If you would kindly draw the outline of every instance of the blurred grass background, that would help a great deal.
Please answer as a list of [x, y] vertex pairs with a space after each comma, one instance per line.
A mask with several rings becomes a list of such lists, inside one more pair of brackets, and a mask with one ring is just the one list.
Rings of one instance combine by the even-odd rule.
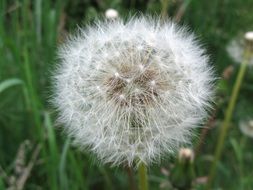
[[[218, 83], [217, 102], [212, 119], [208, 123], [209, 130], [199, 131], [199, 133], [207, 133], [203, 144], [199, 145], [200, 138], [196, 138], [192, 148], [199, 149], [194, 162], [197, 177], [204, 177], [208, 175], [219, 131], [219, 127], [224, 115], [227, 104], [239, 65], [229, 57], [226, 51], [227, 44], [233, 39], [238, 36], [242, 38], [245, 32], [253, 29], [253, 0], [214, 0], [210, 1], [188, 0], [169, 0], [166, 10], [166, 0], [82, 0], [0, 0], [0, 189], [14, 188], [16, 183], [22, 189], [36, 190], [43, 189], [61, 190], [92, 189], [96, 190], [111, 189], [129, 189], [128, 177], [126, 169], [99, 165], [89, 153], [81, 153], [71, 146], [69, 140], [55, 128], [55, 114], [48, 102], [51, 87], [50, 76], [56, 61], [56, 52], [58, 44], [63, 42], [67, 34], [73, 32], [77, 25], [82, 26], [93, 21], [96, 17], [103, 17], [106, 9], [115, 8], [123, 18], [131, 14], [140, 12], [154, 14], [160, 14], [162, 10], [171, 18], [176, 18], [179, 23], [188, 25], [201, 39], [211, 58], [213, 64], [217, 71], [217, 76], [221, 78]], [[243, 135], [240, 131], [238, 126], [240, 121], [249, 117], [253, 117], [253, 71], [249, 66], [242, 86], [229, 133], [226, 139], [225, 146], [215, 179], [214, 189], [253, 190], [253, 139]], [[163, 189], [163, 184], [170, 180], [165, 171], [169, 171], [171, 166], [175, 161], [175, 157], [163, 161], [160, 165], [155, 165], [149, 168], [150, 189]], [[227, 79], [222, 78], [223, 72], [228, 66], [232, 66], [234, 71]], [[198, 185], [195, 189], [203, 189], [203, 185]]]

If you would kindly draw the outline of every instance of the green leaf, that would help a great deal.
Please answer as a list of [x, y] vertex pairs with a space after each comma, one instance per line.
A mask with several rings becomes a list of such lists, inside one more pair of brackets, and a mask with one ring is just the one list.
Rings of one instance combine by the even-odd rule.
[[232, 138], [231, 140], [230, 138], [230, 142], [232, 146], [235, 153], [237, 159], [239, 163], [242, 163], [243, 157], [242, 150], [240, 146], [236, 140], [237, 139]]
[[5, 90], [8, 88], [9, 88], [13, 86], [23, 84], [23, 81], [19, 79], [15, 79], [16, 78], [12, 79], [8, 79], [0, 83], [0, 94]]

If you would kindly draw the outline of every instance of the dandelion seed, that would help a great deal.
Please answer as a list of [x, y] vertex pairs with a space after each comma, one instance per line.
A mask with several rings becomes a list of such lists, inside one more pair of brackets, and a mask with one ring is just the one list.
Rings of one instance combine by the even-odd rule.
[[139, 67], [139, 68], [142, 72], [144, 70], [144, 66], [140, 64]]
[[153, 79], [150, 83], [153, 87], [156, 83]]
[[[73, 143], [82, 150], [89, 149], [104, 163], [115, 165], [125, 164], [130, 165], [137, 161], [141, 161], [147, 164], [160, 161], [163, 156], [174, 151], [183, 144], [190, 143], [190, 138], [192, 134], [192, 129], [198, 127], [206, 116], [212, 100], [213, 92], [213, 69], [208, 65], [209, 60], [204, 51], [198, 44], [194, 36], [171, 22], [165, 23], [155, 19], [142, 17], [140, 18], [131, 18], [127, 23], [119, 19], [114, 22], [99, 22], [95, 25], [82, 30], [80, 34], [69, 40], [62, 46], [59, 52], [60, 63], [54, 76], [55, 82], [54, 98], [53, 102], [59, 111], [59, 121], [64, 124], [63, 127], [67, 134], [73, 138]], [[90, 57], [90, 59], [83, 58]]]
[[117, 72], [114, 74], [117, 79], [119, 77], [119, 73]]

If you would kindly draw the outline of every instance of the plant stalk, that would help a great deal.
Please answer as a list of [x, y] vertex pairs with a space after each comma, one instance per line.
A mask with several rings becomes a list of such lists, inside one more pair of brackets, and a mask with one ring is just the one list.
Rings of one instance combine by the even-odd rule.
[[213, 163], [209, 174], [208, 181], [206, 188], [208, 190], [210, 190], [216, 173], [217, 165], [222, 153], [224, 143], [230, 124], [230, 123], [234, 109], [238, 96], [239, 92], [245, 73], [249, 60], [250, 53], [251, 52], [246, 50], [244, 57], [244, 59], [240, 66], [240, 69], [237, 75], [237, 77], [235, 83], [229, 103], [228, 107], [225, 114], [225, 118], [221, 126], [221, 131], [219, 136], [218, 141], [215, 152]]
[[139, 185], [139, 190], [148, 190], [148, 179], [147, 172], [147, 168], [145, 164], [146, 163], [141, 162], [138, 168]]
[[136, 190], [136, 186], [134, 178], [134, 174], [132, 168], [130, 166], [126, 166], [125, 168], [128, 176], [129, 189], [132, 190]]
[[168, 13], [169, 1], [171, 0], [161, 0], [162, 2], [161, 1], [162, 5], [161, 16], [162, 20], [165, 20], [168, 15], [167, 11]]

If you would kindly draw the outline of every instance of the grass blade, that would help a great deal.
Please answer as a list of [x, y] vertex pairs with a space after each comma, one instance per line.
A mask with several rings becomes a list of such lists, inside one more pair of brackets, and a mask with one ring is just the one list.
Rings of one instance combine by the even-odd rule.
[[23, 81], [19, 79], [14, 78], [12, 79], [8, 79], [0, 83], [0, 94], [5, 90], [16, 85], [24, 84], [23, 83]]

